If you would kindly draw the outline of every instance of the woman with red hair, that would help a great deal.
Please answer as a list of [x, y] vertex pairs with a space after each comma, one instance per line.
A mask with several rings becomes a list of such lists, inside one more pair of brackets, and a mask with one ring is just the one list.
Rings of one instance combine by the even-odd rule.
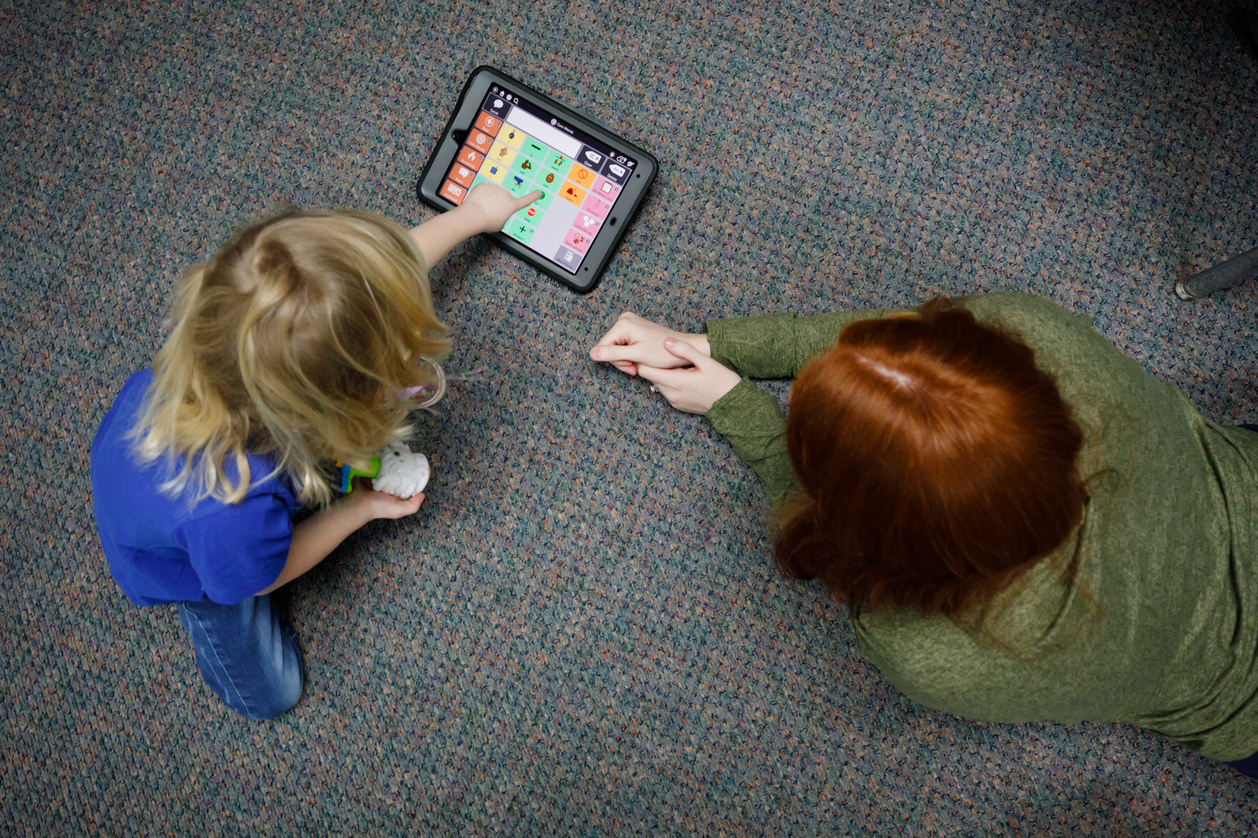
[[[678, 409], [704, 414], [762, 479], [783, 523], [776, 547], [778, 565], [791, 577], [821, 580], [848, 607], [862, 652], [908, 696], [938, 709], [985, 721], [1123, 721], [1147, 728], [1258, 777], [1258, 433], [1206, 421], [1174, 386], [1149, 375], [1078, 318], [1041, 298], [1020, 294], [995, 294], [929, 302], [916, 312], [855, 312], [805, 317], [782, 315], [709, 321], [705, 334], [682, 334], [626, 313], [591, 351], [591, 356], [646, 379]], [[794, 377], [786, 420], [775, 399], [748, 379]]]

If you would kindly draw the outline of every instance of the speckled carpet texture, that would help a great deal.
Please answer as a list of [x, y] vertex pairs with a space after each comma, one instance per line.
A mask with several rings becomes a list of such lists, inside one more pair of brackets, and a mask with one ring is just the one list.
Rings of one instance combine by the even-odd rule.
[[[1229, 26], [1228, 2], [659, 2], [59, 2], [0, 3], [2, 58], [0, 481], [0, 834], [19, 836], [421, 836], [1256, 835], [1258, 783], [1130, 725], [977, 724], [913, 704], [860, 656], [844, 609], [818, 585], [785, 580], [774, 568], [767, 502], [758, 481], [702, 419], [674, 411], [640, 381], [590, 362], [587, 350], [625, 309], [692, 331], [710, 317], [914, 305], [933, 295], [1011, 289], [1040, 293], [1081, 314], [1151, 372], [1177, 383], [1209, 418], [1258, 423], [1258, 282], [1183, 303], [1173, 283], [1258, 245], [1258, 66]], [[482, 239], [462, 244], [432, 274], [439, 310], [455, 338], [450, 392], [434, 414], [419, 414], [414, 443], [434, 464], [427, 505], [415, 518], [369, 524], [282, 596], [303, 645], [309, 675], [301, 704], [272, 723], [237, 718], [204, 687], [174, 607], [134, 608], [112, 582], [90, 511], [89, 442], [125, 378], [150, 364], [177, 277], [215, 252], [233, 229], [282, 207], [359, 208], [415, 225], [434, 214], [416, 202], [414, 184], [469, 72], [489, 63], [601, 121], [659, 158], [662, 171], [598, 288], [578, 296]]]

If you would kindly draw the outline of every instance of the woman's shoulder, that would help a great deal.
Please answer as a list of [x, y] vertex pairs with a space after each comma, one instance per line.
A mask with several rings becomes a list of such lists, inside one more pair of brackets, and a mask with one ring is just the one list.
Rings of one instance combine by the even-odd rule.
[[999, 292], [959, 298], [953, 302], [972, 313], [982, 323], [999, 329], [1019, 339], [1034, 351], [1037, 365], [1057, 378], [1064, 398], [1072, 403], [1079, 394], [1072, 391], [1069, 382], [1074, 381], [1091, 393], [1099, 390], [1105, 398], [1149, 377], [1141, 365], [1129, 358], [1096, 328], [1090, 315], [1074, 313], [1048, 298], [1033, 294], [1014, 292]]
[[892, 671], [908, 685], [901, 689], [924, 691], [933, 695], [938, 706], [958, 701], [966, 705], [970, 715], [994, 720], [1001, 715], [995, 708], [1009, 706], [1011, 698], [1001, 691], [1011, 678], [1048, 685], [1052, 678], [1090, 658], [1099, 639], [1100, 615], [1095, 598], [1085, 591], [1099, 586], [1096, 565], [1082, 545], [1090, 525], [1088, 514], [1076, 532], [1052, 552], [1018, 575], [994, 595], [953, 614], [924, 614], [914, 608], [890, 606], [873, 611], [859, 608], [852, 609], [853, 625], [863, 650], [882, 667]]
[[1045, 632], [1039, 608], [1032, 614], [1009, 612], [992, 616], [992, 624], [966, 625], [964, 619], [954, 619], [942, 614], [926, 615], [913, 609], [885, 608], [873, 613], [853, 613], [853, 627], [863, 654], [906, 695], [927, 706], [969, 718], [997, 722], [1020, 722], [1048, 719], [1075, 721], [1091, 715], [1080, 708], [1097, 700], [1090, 679], [1090, 644], [1078, 634], [1065, 644], [1057, 631]]
[[1084, 332], [1097, 334], [1090, 316], [1073, 312], [1049, 298], [1031, 293], [1004, 291], [958, 297], [953, 300], [955, 304], [969, 311], [981, 322], [1004, 327], [1020, 333], [1029, 331], [1033, 333], [1061, 331], [1072, 333]]
[[970, 718], [992, 721], [1003, 720], [992, 706], [1001, 703], [989, 695], [992, 684], [1009, 683], [1011, 662], [985, 648], [943, 614], [924, 614], [912, 608], [883, 607], [874, 612], [853, 607], [851, 615], [853, 629], [862, 654], [905, 695], [926, 706]]

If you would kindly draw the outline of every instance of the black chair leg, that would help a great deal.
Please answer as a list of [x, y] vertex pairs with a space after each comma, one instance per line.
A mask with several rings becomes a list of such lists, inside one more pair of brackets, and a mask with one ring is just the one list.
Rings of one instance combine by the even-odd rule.
[[1175, 292], [1181, 299], [1188, 300], [1199, 299], [1214, 292], [1258, 276], [1258, 247], [1239, 255], [1203, 272], [1177, 282], [1175, 286]]

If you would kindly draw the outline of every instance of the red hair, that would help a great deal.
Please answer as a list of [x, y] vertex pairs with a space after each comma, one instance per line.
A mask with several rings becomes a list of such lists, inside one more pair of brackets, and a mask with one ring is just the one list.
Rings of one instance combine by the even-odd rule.
[[923, 612], [951, 614], [987, 598], [1064, 542], [1080, 521], [1087, 495], [1076, 464], [1083, 436], [1050, 376], [1036, 367], [1033, 350], [1019, 340], [976, 321], [973, 315], [938, 298], [923, 307], [919, 318], [894, 317], [854, 323], [845, 328], [833, 349], [807, 364], [793, 385], [787, 429], [789, 456], [803, 489], [777, 543], [778, 565], [791, 577], [822, 580], [840, 600], [874, 610], [887, 605], [916, 607]]

